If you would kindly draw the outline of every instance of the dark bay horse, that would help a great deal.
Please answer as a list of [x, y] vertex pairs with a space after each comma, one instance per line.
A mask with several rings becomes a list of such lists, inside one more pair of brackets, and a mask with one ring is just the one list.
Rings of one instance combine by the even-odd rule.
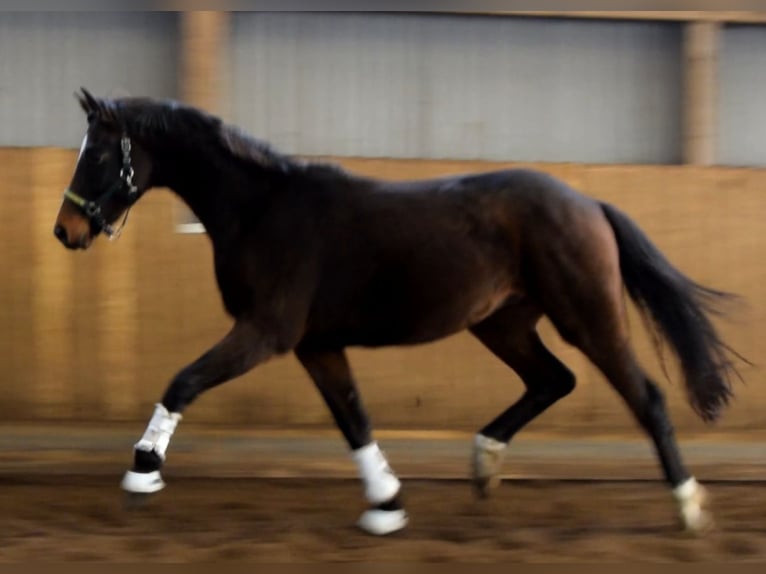
[[704, 490], [682, 461], [661, 390], [640, 367], [630, 346], [624, 290], [679, 358], [691, 407], [706, 421], [715, 421], [732, 397], [733, 360], [709, 318], [730, 295], [698, 284], [673, 267], [637, 226], [619, 209], [585, 196], [543, 172], [517, 169], [401, 183], [364, 178], [328, 164], [307, 163], [286, 156], [202, 111], [177, 103], [140, 98], [98, 99], [83, 89], [78, 98], [89, 122], [79, 158], [55, 224], [54, 235], [69, 249], [87, 249], [98, 234], [117, 235], [132, 205], [151, 187], [168, 187], [180, 196], [204, 225], [213, 246], [215, 274], [225, 308], [234, 324], [221, 341], [173, 377], [134, 450], [134, 462], [121, 484], [130, 493], [149, 494], [165, 487], [160, 473], [170, 441], [184, 410], [203, 392], [243, 374], [272, 357], [292, 351], [313, 380], [347, 442], [370, 505], [358, 524], [370, 533], [385, 534], [404, 528], [408, 519], [400, 494], [400, 483], [377, 444], [344, 349], [354, 346], [374, 347], [429, 343], [466, 329], [522, 378], [526, 393], [477, 433], [472, 463], [474, 484], [480, 496], [496, 485], [503, 455], [512, 437], [536, 417], [575, 388], [575, 376], [544, 346], [535, 327], [546, 315], [564, 339], [582, 351], [607, 378], [652, 441], [685, 529], [701, 533], [712, 524]]

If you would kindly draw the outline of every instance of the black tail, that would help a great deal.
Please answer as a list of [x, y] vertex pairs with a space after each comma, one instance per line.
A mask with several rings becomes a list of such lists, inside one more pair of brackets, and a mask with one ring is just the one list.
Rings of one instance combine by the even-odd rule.
[[733, 298], [732, 294], [719, 291], [697, 284], [677, 270], [629, 217], [613, 206], [601, 203], [603, 211], [614, 231], [619, 249], [621, 272], [628, 293], [650, 325], [670, 342], [680, 361], [691, 406], [706, 423], [716, 420], [733, 395], [729, 377], [731, 372], [738, 374], [725, 352], [732, 350], [723, 343], [707, 314], [721, 314], [717, 304]]

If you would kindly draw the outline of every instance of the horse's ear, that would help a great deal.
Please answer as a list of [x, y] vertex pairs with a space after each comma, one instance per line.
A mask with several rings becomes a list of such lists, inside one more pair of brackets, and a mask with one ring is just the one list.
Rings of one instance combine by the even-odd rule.
[[90, 112], [87, 102], [84, 98], [81, 93], [75, 92], [74, 91], [74, 96], [80, 105], [81, 108], [86, 114]]
[[81, 86], [80, 93], [75, 93], [75, 96], [78, 100], [82, 109], [90, 118], [99, 113], [101, 106], [98, 100], [85, 88]]
[[87, 115], [87, 120], [90, 123], [97, 119], [105, 124], [118, 123], [118, 119], [115, 108], [108, 103], [96, 98], [85, 88], [81, 88], [81, 92], [74, 95], [78, 100], [82, 109]]

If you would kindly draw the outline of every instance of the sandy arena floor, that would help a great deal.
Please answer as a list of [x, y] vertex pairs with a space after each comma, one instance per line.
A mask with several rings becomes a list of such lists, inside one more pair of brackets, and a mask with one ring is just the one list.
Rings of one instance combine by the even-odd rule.
[[363, 504], [359, 485], [353, 480], [261, 479], [209, 479], [177, 477], [142, 509], [128, 511], [113, 476], [48, 476], [16, 477], [8, 475], [0, 478], [0, 504], [3, 526], [0, 530], [0, 562], [90, 560], [182, 562], [209, 561], [309, 562], [326, 561], [591, 561], [609, 560], [658, 561], [766, 560], [766, 487], [763, 483], [710, 485], [718, 529], [702, 540], [679, 537], [670, 495], [659, 482], [568, 483], [551, 481], [505, 482], [491, 501], [476, 501], [466, 481], [405, 481], [405, 495], [412, 522], [406, 531], [384, 539], [370, 537], [353, 527]]

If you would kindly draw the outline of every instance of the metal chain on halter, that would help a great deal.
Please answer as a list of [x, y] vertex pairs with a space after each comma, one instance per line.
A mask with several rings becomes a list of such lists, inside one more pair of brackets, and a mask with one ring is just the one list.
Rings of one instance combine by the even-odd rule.
[[131, 155], [132, 144], [130, 138], [124, 133], [121, 139], [121, 147], [123, 155], [123, 166], [120, 173], [120, 178], [124, 181], [128, 188], [129, 197], [137, 193], [137, 187], [133, 184], [134, 170], [132, 166]]
[[130, 210], [135, 200], [135, 196], [138, 190], [136, 185], [132, 182], [135, 174], [132, 164], [131, 155], [132, 145], [130, 139], [125, 132], [121, 139], [121, 148], [123, 156], [123, 166], [120, 172], [120, 178], [127, 187], [129, 204], [122, 221], [118, 227], [113, 226], [108, 224], [103, 226], [104, 231], [111, 242], [119, 238], [127, 222]]

